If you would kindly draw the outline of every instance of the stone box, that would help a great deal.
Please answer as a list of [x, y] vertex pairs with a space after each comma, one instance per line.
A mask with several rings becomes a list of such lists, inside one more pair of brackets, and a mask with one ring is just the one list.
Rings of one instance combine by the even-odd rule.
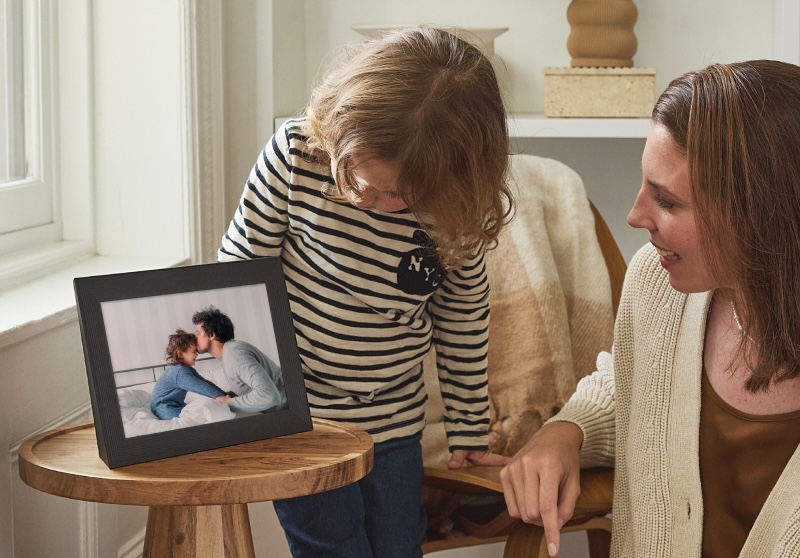
[[544, 112], [547, 117], [650, 117], [655, 100], [655, 76], [656, 72], [654, 68], [634, 68], [613, 67], [601, 68], [579, 67], [547, 67], [542, 70], [544, 74]]

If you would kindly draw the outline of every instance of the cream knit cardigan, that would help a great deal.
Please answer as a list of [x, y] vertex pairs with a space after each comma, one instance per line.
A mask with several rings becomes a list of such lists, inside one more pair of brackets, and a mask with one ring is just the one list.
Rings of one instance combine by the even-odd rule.
[[[685, 295], [673, 290], [653, 248], [649, 245], [639, 251], [629, 266], [615, 328], [614, 356], [604, 353], [597, 358], [597, 372], [581, 380], [575, 394], [554, 419], [574, 422], [583, 429], [585, 438], [581, 453], [581, 466], [615, 465], [612, 557], [670, 557], [691, 558], [701, 556], [703, 513], [698, 450], [703, 340], [710, 293]], [[742, 558], [800, 558], [800, 452], [799, 448], [793, 455], [763, 507], [740, 554]]]

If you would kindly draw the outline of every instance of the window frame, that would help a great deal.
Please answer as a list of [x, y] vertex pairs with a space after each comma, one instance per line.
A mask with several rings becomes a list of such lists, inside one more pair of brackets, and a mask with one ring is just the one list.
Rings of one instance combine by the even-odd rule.
[[[54, 206], [57, 210], [53, 223], [0, 236], [0, 297], [38, 281], [48, 282], [85, 265], [95, 266], [97, 272], [106, 265], [125, 260], [144, 269], [156, 261], [203, 263], [214, 260], [220, 237], [229, 219], [224, 210], [223, 76], [222, 47], [223, 0], [189, 0], [153, 5], [153, 12], [176, 18], [177, 43], [165, 40], [170, 53], [181, 61], [177, 81], [169, 84], [171, 91], [179, 96], [180, 132], [180, 152], [175, 152], [179, 166], [167, 169], [176, 172], [182, 197], [177, 217], [186, 229], [172, 230], [172, 243], [164, 249], [152, 227], [145, 236], [125, 236], [119, 220], [113, 218], [115, 210], [131, 215], [151, 203], [148, 198], [127, 197], [134, 207], [107, 204], [121, 187], [109, 173], [109, 161], [139, 140], [124, 137], [120, 143], [106, 144], [110, 111], [98, 112], [98, 106], [109, 107], [109, 90], [96, 74], [108, 64], [108, 53], [97, 49], [109, 41], [96, 22], [128, 8], [124, 4], [102, 3], [95, 0], [29, 0], [38, 3], [49, 21], [50, 97], [46, 105], [53, 115], [45, 147], [50, 150], [50, 170], [55, 188]], [[171, 32], [162, 30], [162, 40]], [[133, 64], [142, 63], [135, 54]], [[183, 236], [182, 245], [173, 240]]]
[[[1, 0], [6, 17], [4, 19], [6, 36], [5, 53], [5, 85], [8, 99], [6, 119], [8, 123], [5, 152], [11, 154], [9, 168], [19, 177], [0, 183], [0, 254], [8, 253], [35, 242], [57, 241], [61, 234], [58, 213], [57, 186], [54, 181], [53, 133], [55, 129], [53, 105], [57, 92], [54, 86], [57, 82], [57, 58], [54, 46], [57, 39], [53, 5], [47, 0]], [[13, 149], [21, 143], [25, 149]]]
[[95, 253], [93, 241], [94, 231], [92, 196], [94, 190], [92, 167], [92, 133], [93, 123], [91, 87], [91, 1], [72, 0], [68, 3], [60, 3], [56, 0], [0, 0], [4, 10], [14, 1], [30, 10], [29, 27], [36, 28], [29, 40], [36, 39], [35, 55], [36, 68], [32, 70], [35, 95], [33, 125], [34, 133], [27, 145], [33, 145], [27, 178], [5, 184], [0, 194], [0, 206], [25, 208], [24, 214], [34, 202], [25, 190], [46, 188], [50, 213], [45, 222], [0, 234], [0, 292], [10, 290], [92, 257]]
[[0, 77], [3, 88], [6, 92], [4, 105], [0, 105], [0, 130], [6, 130], [6, 134], [0, 136], [0, 176], [22, 176], [21, 171], [10, 170], [16, 167], [24, 167], [24, 150], [13, 151], [14, 139], [24, 133], [24, 96], [23, 65], [22, 0], [0, 0], [2, 15], [0, 22], [2, 30], [0, 45]]

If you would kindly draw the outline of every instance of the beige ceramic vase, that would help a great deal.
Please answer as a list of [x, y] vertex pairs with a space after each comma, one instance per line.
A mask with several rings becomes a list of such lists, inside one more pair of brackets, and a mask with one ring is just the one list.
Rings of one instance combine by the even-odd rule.
[[567, 19], [571, 28], [567, 43], [567, 49], [572, 58], [571, 67], [632, 67], [634, 55], [638, 45], [634, 30], [638, 15], [638, 10], [632, 0], [572, 0], [567, 10]]

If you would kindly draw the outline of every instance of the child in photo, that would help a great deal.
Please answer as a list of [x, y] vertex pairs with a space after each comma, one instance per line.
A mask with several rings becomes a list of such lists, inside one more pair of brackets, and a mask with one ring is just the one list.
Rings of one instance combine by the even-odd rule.
[[157, 380], [153, 389], [150, 403], [152, 412], [160, 419], [167, 420], [178, 417], [185, 406], [184, 400], [188, 392], [193, 392], [216, 400], [221, 403], [226, 403], [231, 397], [215, 384], [199, 375], [193, 367], [198, 356], [196, 336], [181, 329], [177, 329], [175, 333], [169, 336], [169, 340], [165, 353], [169, 366]]

